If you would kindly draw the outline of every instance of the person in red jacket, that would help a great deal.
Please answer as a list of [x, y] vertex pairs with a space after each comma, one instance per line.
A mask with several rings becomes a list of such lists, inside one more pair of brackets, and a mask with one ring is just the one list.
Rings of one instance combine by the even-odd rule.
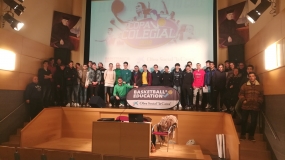
[[142, 86], [151, 86], [152, 81], [152, 77], [150, 72], [148, 71], [147, 66], [145, 63], [142, 67], [143, 67], [142, 78]]
[[198, 63], [196, 65], [197, 68], [193, 73], [194, 80], [193, 85], [194, 92], [193, 97], [193, 104], [195, 108], [196, 104], [196, 99], [198, 92], [199, 94], [199, 106], [201, 106], [202, 102], [203, 89], [204, 83], [205, 72], [202, 68], [201, 70], [201, 65], [202, 64]]

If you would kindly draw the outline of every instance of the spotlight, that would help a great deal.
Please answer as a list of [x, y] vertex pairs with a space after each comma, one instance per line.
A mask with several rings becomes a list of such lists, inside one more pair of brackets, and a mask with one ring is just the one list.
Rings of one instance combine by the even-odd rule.
[[25, 1], [23, 0], [17, 0], [22, 3]]
[[24, 25], [25, 24], [21, 22], [12, 17], [9, 13], [6, 13], [3, 17], [4, 20], [7, 21], [14, 30], [19, 31]]
[[261, 0], [261, 3], [254, 9], [247, 14], [247, 18], [251, 23], [255, 23], [257, 20], [264, 12], [271, 4], [271, 2], [267, 0]]
[[25, 7], [20, 4], [19, 4], [13, 0], [4, 0], [4, 1], [7, 5], [11, 7], [18, 16], [22, 14], [24, 12], [25, 8]]
[[256, 4], [258, 0], [249, 0], [254, 4]]

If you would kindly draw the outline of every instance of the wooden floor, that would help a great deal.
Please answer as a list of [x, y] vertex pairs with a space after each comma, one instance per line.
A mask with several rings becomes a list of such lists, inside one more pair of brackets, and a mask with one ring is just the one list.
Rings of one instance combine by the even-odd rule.
[[[171, 144], [170, 143], [168, 152], [167, 153], [167, 148], [166, 144], [165, 144], [160, 147], [160, 144], [157, 144], [156, 148], [156, 152], [150, 154], [150, 158], [172, 158], [184, 160], [206, 159], [210, 159], [209, 158], [208, 156], [204, 156], [199, 145], [185, 146], [187, 145], [175, 145]], [[91, 152], [91, 146], [92, 140], [90, 139], [70, 138], [61, 138], [55, 140], [40, 144], [33, 147], [33, 148], [52, 149], [74, 151]]]
[[67, 150], [74, 151], [78, 151], [91, 152], [92, 140], [93, 139], [89, 139], [71, 138], [61, 138], [59, 139], [47, 142], [34, 146], [34, 148], [52, 149]]

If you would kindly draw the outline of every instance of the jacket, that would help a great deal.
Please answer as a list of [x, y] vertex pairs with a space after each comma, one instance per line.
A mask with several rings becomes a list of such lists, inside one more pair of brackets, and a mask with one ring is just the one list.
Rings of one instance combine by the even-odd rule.
[[205, 71], [201, 69], [199, 70], [195, 70], [193, 73], [194, 80], [193, 85], [193, 87], [200, 88], [204, 86], [204, 83]]
[[77, 79], [78, 75], [77, 71], [74, 67], [70, 68], [71, 67], [66, 67], [64, 73], [64, 77], [66, 81], [66, 86], [69, 86], [77, 84]]
[[121, 78], [121, 69], [120, 68], [116, 68], [114, 71], [116, 72], [116, 79], [115, 84], [117, 84], [117, 81], [120, 76]]
[[56, 70], [54, 77], [55, 82], [56, 86], [58, 85], [61, 87], [59, 88], [64, 88], [66, 81], [64, 75], [64, 71], [66, 70], [64, 70], [58, 69], [60, 70]]
[[113, 96], [114, 94], [114, 96], [125, 97], [127, 94], [127, 89], [130, 88], [130, 89], [134, 87], [132, 86], [131, 86], [128, 84], [124, 84], [120, 85], [116, 84], [114, 88]]
[[183, 71], [183, 75], [182, 86], [188, 87], [192, 87], [194, 79], [193, 77], [193, 73], [191, 72], [188, 73], [186, 70], [184, 73]]
[[[147, 82], [148, 84], [146, 85], [151, 86], [152, 82], [152, 78], [151, 74], [147, 69]], [[141, 74], [142, 77], [143, 73], [143, 71]]]
[[181, 69], [177, 72], [176, 72], [175, 68], [172, 72], [173, 84], [175, 86], [181, 86], [182, 85], [183, 71], [182, 73]]
[[101, 74], [101, 79], [100, 84], [103, 85], [104, 85], [105, 78], [104, 80], [103, 76], [104, 78], [104, 73], [106, 70], [106, 69], [102, 67], [103, 68], [99, 68], [99, 70]]
[[256, 80], [253, 85], [249, 80], [247, 83], [243, 84], [240, 90], [239, 94], [239, 98], [242, 102], [246, 101], [246, 103], [242, 103], [242, 109], [246, 110], [250, 110], [259, 111], [262, 103], [263, 103], [263, 88], [261, 84]]
[[101, 71], [97, 69], [95, 70], [94, 71], [93, 69], [89, 71], [88, 76], [88, 80], [89, 84], [92, 84], [92, 82], [98, 82], [97, 86], [98, 85], [99, 85], [101, 81]]
[[212, 80], [212, 88], [215, 90], [224, 90], [226, 86], [226, 74], [225, 72], [221, 72], [218, 70], [217, 70], [213, 73]]
[[[237, 95], [240, 89], [240, 85], [241, 77], [239, 75], [235, 77], [231, 77], [227, 85], [227, 90], [231, 92], [232, 93], [236, 93]], [[231, 89], [230, 86], [233, 86]]]
[[211, 84], [212, 72], [210, 68], [208, 67], [204, 70], [205, 72], [205, 80], [204, 81], [205, 85], [210, 86]]
[[27, 85], [26, 88], [25, 92], [24, 93], [24, 99], [27, 100], [33, 100], [40, 101], [42, 98], [42, 93], [41, 86], [39, 84], [31, 83]]
[[112, 70], [111, 71], [109, 70], [105, 70], [104, 74], [105, 86], [112, 87], [114, 86], [116, 78], [116, 72]]
[[132, 72], [131, 83], [132, 85], [141, 86], [142, 86], [142, 75], [140, 71], [137, 72], [135, 71]]
[[130, 70], [128, 68], [127, 70], [123, 69], [121, 71], [121, 76], [123, 80], [123, 82], [128, 83], [126, 84], [130, 84], [132, 74]]
[[81, 87], [85, 87], [86, 80], [88, 79], [87, 74], [88, 70], [86, 69], [87, 70], [82, 70], [79, 76], [81, 81], [80, 80]]
[[41, 86], [50, 86], [51, 84], [51, 79], [45, 79], [44, 76], [46, 75], [50, 75], [51, 73], [51, 71], [47, 69], [46, 71], [44, 68], [40, 68], [38, 71], [38, 75], [39, 83]]
[[[240, 87], [244, 84], [248, 82], [249, 80], [249, 79], [248, 75], [243, 75], [245, 76], [242, 76], [240, 84]], [[256, 74], [256, 79], [259, 83], [260, 81], [258, 74], [257, 76]]]
[[159, 70], [157, 73], [154, 71], [151, 73], [152, 77], [152, 84], [150, 85], [155, 86], [160, 86], [161, 82], [160, 81], [161, 72]]
[[160, 77], [161, 85], [164, 86], [172, 87], [173, 85], [173, 81], [172, 83], [173, 79], [172, 73], [163, 72]]

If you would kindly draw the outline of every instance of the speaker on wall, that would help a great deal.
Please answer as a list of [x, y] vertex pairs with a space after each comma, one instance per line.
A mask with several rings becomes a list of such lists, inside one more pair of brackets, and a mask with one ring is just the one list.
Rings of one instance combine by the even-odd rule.
[[229, 45], [228, 48], [228, 58], [229, 60], [237, 63], [240, 62], [244, 62], [244, 44], [240, 44], [238, 45]]
[[67, 65], [70, 61], [71, 59], [71, 50], [64, 48], [54, 48], [54, 56], [55, 62], [57, 59], [61, 59], [62, 63], [63, 64]]

